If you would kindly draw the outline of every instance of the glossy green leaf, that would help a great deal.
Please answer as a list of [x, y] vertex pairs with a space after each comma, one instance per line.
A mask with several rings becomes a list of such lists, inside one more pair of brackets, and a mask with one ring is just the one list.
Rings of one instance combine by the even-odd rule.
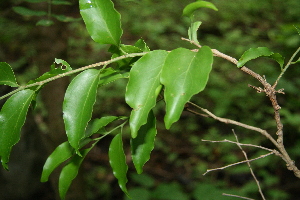
[[151, 109], [155, 106], [156, 102], [157, 95], [156, 90], [160, 85], [160, 75], [166, 58], [168, 54], [166, 51], [160, 50], [156, 50], [158, 51], [153, 51], [145, 55], [136, 62], [133, 66], [130, 72], [129, 80], [125, 96], [125, 99], [128, 105], [133, 109], [131, 113], [130, 120], [130, 124], [131, 134], [134, 139], [137, 135], [138, 131], [141, 126], [147, 122], [148, 115]]
[[194, 11], [200, 8], [208, 8], [212, 9], [216, 11], [218, 11], [218, 10], [214, 4], [210, 2], [204, 1], [196, 1], [198, 2], [194, 2], [189, 4], [184, 8], [183, 12], [183, 16], [191, 17], [192, 16]]
[[157, 133], [156, 126], [156, 120], [154, 115], [152, 111], [151, 113], [150, 111], [147, 123], [141, 127], [136, 138], [131, 139], [131, 148], [132, 158], [133, 162], [138, 174], [141, 174], [143, 171], [143, 167], [144, 165], [150, 158], [151, 151], [154, 149], [154, 145], [155, 137]]
[[58, 146], [47, 159], [43, 167], [42, 175], [41, 178], [41, 182], [45, 182], [48, 181], [49, 176], [53, 171], [55, 169], [62, 163], [71, 157], [75, 152], [73, 148], [71, 146], [68, 141], [66, 141]]
[[8, 169], [7, 162], [8, 162], [12, 146], [13, 146], [19, 141], [21, 128], [23, 126], [29, 106], [35, 94], [35, 92], [31, 90], [27, 89], [19, 92], [13, 95], [6, 101], [1, 110], [0, 115], [0, 155], [2, 164], [5, 169]]
[[198, 93], [204, 89], [208, 80], [210, 72], [212, 68], [213, 57], [211, 49], [207, 46], [203, 46], [198, 52], [193, 52], [187, 49], [182, 48], [176, 49], [170, 52], [166, 59], [165, 64], [163, 67], [160, 80], [165, 87], [164, 95], [166, 103], [166, 114], [164, 119], [167, 130], [171, 127], [171, 125], [179, 119], [182, 112], [185, 104], [189, 101], [192, 96]]
[[279, 63], [281, 68], [282, 68], [284, 63], [284, 59], [280, 54], [271, 52], [267, 47], [258, 47], [256, 48], [251, 48], [245, 52], [244, 53], [239, 60], [237, 64], [238, 69], [239, 68], [242, 67], [249, 61], [263, 56], [268, 57], [273, 59]]
[[87, 30], [94, 41], [101, 44], [112, 44], [118, 46], [120, 42], [120, 38], [122, 34], [121, 24], [120, 19], [120, 15], [114, 8], [112, 1], [108, 0], [79, 0], [80, 8], [80, 12], [83, 19], [86, 25]]
[[63, 116], [65, 125], [66, 133], [68, 137], [68, 141], [69, 141], [71, 145], [76, 151], [78, 154], [79, 143], [81, 139], [85, 136], [85, 131], [87, 124], [90, 120], [92, 115], [93, 106], [95, 102], [96, 98], [96, 93], [99, 81], [99, 75], [100, 71], [95, 69], [89, 69], [84, 71], [76, 76], [72, 81], [68, 87], [65, 96], [63, 104]]
[[18, 6], [16, 6], [12, 8], [15, 12], [21, 15], [26, 16], [42, 16], [47, 15], [47, 12], [43, 11], [30, 10], [30, 9], [24, 7]]
[[200, 21], [196, 21], [198, 22], [193, 22], [189, 28], [188, 31], [189, 40], [193, 41], [199, 44], [197, 37], [197, 32], [202, 22]]
[[65, 199], [65, 196], [72, 182], [76, 177], [78, 173], [79, 167], [80, 169], [81, 164], [85, 157], [88, 153], [93, 147], [93, 146], [89, 148], [81, 151], [80, 150], [80, 154], [83, 156], [75, 155], [74, 156], [62, 170], [60, 174], [59, 181], [59, 194], [61, 199]]
[[10, 65], [5, 62], [0, 62], [0, 85], [7, 85], [13, 87], [18, 87], [19, 85], [17, 84], [15, 76], [13, 71]]
[[122, 190], [122, 191], [128, 195], [128, 192], [126, 187], [127, 179], [127, 175], [128, 167], [126, 163], [126, 159], [125, 154], [123, 148], [122, 138], [122, 134], [120, 133], [116, 135], [111, 142], [109, 149], [109, 161], [113, 171], [114, 176], [118, 179], [118, 182], [119, 186]]

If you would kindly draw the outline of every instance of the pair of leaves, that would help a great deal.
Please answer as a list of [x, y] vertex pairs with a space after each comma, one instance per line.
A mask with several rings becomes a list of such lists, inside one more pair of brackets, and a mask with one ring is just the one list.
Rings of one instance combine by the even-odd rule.
[[[144, 164], [150, 159], [150, 155], [152, 150], [154, 149], [154, 145], [155, 137], [157, 133], [156, 128], [156, 120], [154, 116], [153, 112], [150, 112], [147, 123], [140, 128], [139, 133], [137, 137], [131, 139], [131, 149], [132, 159], [136, 169], [139, 174], [142, 173]], [[128, 180], [126, 175], [128, 170], [128, 167], [126, 163], [126, 157], [124, 153], [122, 139], [122, 133], [118, 133], [113, 139], [110, 145], [109, 150], [109, 161], [111, 166], [113, 170], [114, 175], [118, 180], [119, 185], [123, 192], [128, 195], [128, 190], [127, 192], [126, 184]]]
[[210, 47], [204, 46], [197, 52], [193, 52], [187, 49], [182, 48], [176, 49], [168, 53], [162, 50], [150, 52], [138, 60], [133, 66], [130, 72], [130, 75], [125, 96], [127, 104], [133, 109], [131, 113], [130, 120], [131, 136], [135, 138], [141, 126], [146, 123], [149, 112], [155, 105], [158, 92], [162, 84], [165, 89], [164, 97], [166, 102], [166, 113], [164, 121], [167, 129], [169, 129], [174, 122], [176, 122], [179, 118], [186, 102], [190, 100], [191, 97], [204, 89], [208, 80], [208, 77], [212, 67], [213, 56]]

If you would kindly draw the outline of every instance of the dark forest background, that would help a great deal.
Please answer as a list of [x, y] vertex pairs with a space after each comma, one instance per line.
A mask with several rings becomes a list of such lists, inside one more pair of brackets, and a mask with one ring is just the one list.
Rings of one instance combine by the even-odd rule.
[[[243, 160], [243, 154], [235, 144], [202, 142], [201, 139], [218, 140], [228, 139], [234, 141], [233, 128], [242, 143], [249, 143], [274, 148], [267, 139], [257, 133], [184, 112], [181, 118], [169, 131], [165, 130], [162, 123], [158, 123], [159, 130], [150, 161], [145, 165], [143, 174], [138, 176], [130, 163], [128, 188], [134, 200], [168, 200], [237, 199], [223, 196], [223, 192], [260, 199], [256, 184], [251, 175], [248, 166], [244, 164], [202, 175], [207, 169], [219, 167]], [[50, 18], [41, 14], [21, 14], [16, 7], [21, 6], [37, 12], [49, 12], [49, 6], [47, 2], [36, 3], [32, 0], [9, 0], [0, 2], [0, 61], [9, 63], [14, 69], [18, 82], [24, 84], [49, 70], [55, 58], [65, 59], [74, 68], [110, 59], [111, 55], [107, 52], [108, 46], [96, 44], [89, 36], [79, 15], [78, 0], [69, 0], [63, 4], [52, 4]], [[293, 25], [300, 25], [300, 0], [226, 0], [211, 0], [220, 11], [202, 9], [196, 13], [196, 18], [202, 21], [198, 37], [201, 44], [209, 46], [238, 59], [248, 48], [264, 46], [283, 55], [287, 61], [300, 43], [300, 38]], [[62, 101], [71, 77], [66, 77], [47, 84], [40, 93], [36, 109], [30, 111], [22, 133], [21, 140], [13, 149], [9, 164], [10, 172], [0, 169], [0, 199], [23, 200], [35, 199], [48, 200], [57, 198], [57, 178], [60, 170], [56, 170], [48, 183], [39, 183], [43, 164], [55, 147], [66, 140], [62, 116]], [[264, 94], [259, 94], [246, 85], [250, 84], [260, 86], [254, 79], [240, 71], [233, 64], [216, 57], [215, 62], [206, 91], [193, 97], [192, 101], [209, 110], [218, 116], [232, 119], [267, 130], [275, 134], [276, 128], [270, 103]], [[123, 31], [122, 44], [131, 44], [143, 37], [151, 50], [158, 49], [172, 50], [179, 47], [196, 48], [180, 39], [187, 36], [188, 19], [181, 17], [183, 7], [193, 1], [167, 0], [143, 0], [121, 1], [115, 0], [115, 7], [121, 14]], [[68, 199], [110, 200], [121, 199], [128, 199], [119, 188], [110, 168], [107, 153], [111, 137], [105, 137], [87, 157], [68, 194]], [[296, 163], [300, 163], [300, 108], [299, 93], [300, 81], [299, 77], [300, 69], [298, 64], [287, 70], [278, 88], [284, 88], [286, 94], [278, 96], [284, 125], [285, 146]], [[287, 170], [284, 162], [275, 156], [270, 156], [253, 162], [252, 167], [259, 179], [267, 199], [300, 199], [300, 180]], [[109, 115], [128, 115], [130, 111], [124, 100], [126, 81], [121, 80], [100, 89], [94, 112], [94, 118]], [[280, 72], [280, 68], [274, 61], [262, 58], [249, 63], [248, 67], [265, 76], [269, 82], [274, 82]], [[266, 153], [261, 149], [245, 148], [250, 159]], [[36, 26], [40, 19], [51, 19], [54, 23], [49, 26]], [[164, 109], [155, 109], [158, 121], [163, 122]], [[12, 88], [1, 86], [0, 95], [8, 93]], [[128, 147], [126, 153], [130, 162], [130, 153]], [[129, 141], [124, 140], [125, 148], [129, 146]]]

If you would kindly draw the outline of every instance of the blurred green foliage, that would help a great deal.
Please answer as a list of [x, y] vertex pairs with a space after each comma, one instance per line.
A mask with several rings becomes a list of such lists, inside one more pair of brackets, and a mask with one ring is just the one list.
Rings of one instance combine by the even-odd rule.
[[[133, 199], [145, 200], [160, 199], [184, 200], [189, 199], [232, 199], [221, 194], [228, 193], [260, 199], [258, 190], [246, 163], [202, 176], [206, 169], [221, 167], [244, 159], [240, 150], [235, 144], [202, 142], [201, 139], [214, 140], [235, 140], [231, 129], [235, 129], [240, 141], [273, 148], [268, 141], [259, 134], [240, 128], [225, 125], [210, 119], [195, 116], [189, 113], [184, 113], [179, 121], [168, 132], [163, 128], [163, 124], [158, 123], [159, 130], [155, 148], [143, 174], [139, 175], [134, 174], [132, 165], [128, 184], [129, 192]], [[262, 0], [211, 0], [219, 10], [218, 12], [204, 9], [196, 13], [195, 18], [202, 21], [198, 35], [199, 44], [209, 46], [238, 59], [245, 51], [252, 47], [266, 47], [281, 54], [288, 59], [300, 44], [300, 38], [293, 25], [300, 26], [299, 15], [300, 5], [298, 0]], [[260, 86], [255, 80], [239, 70], [233, 64], [216, 57], [215, 62], [206, 90], [194, 97], [192, 101], [209, 110], [218, 116], [228, 118], [274, 132], [276, 128], [273, 119], [273, 113], [270, 103], [264, 94], [258, 94], [246, 84]], [[114, 1], [116, 8], [121, 14], [123, 33], [122, 40], [123, 44], [132, 44], [142, 37], [151, 49], [160, 49], [171, 50], [179, 47], [196, 48], [179, 38], [187, 36], [189, 19], [181, 16], [183, 6], [194, 1], [167, 0], [163, 1], [153, 0]], [[13, 12], [12, 7], [23, 1], [9, 1], [1, 5], [0, 28], [0, 60], [10, 63], [18, 74], [17, 78], [19, 83], [24, 83], [31, 79], [38, 77], [38, 68], [31, 59], [39, 54], [35, 47], [36, 38], [30, 36], [38, 19], [30, 17], [23, 17]], [[286, 95], [279, 95], [286, 147], [296, 163], [300, 163], [299, 134], [300, 109], [299, 94], [300, 80], [297, 76], [300, 72], [299, 68], [293, 66], [288, 70], [279, 84], [279, 88], [285, 88]], [[252, 167], [259, 179], [263, 190], [267, 199], [296, 199], [300, 193], [294, 188], [300, 188], [300, 181], [289, 172], [282, 161], [273, 155], [253, 162]], [[65, 60], [74, 68], [108, 59], [110, 55], [104, 52], [108, 46], [97, 45], [90, 38], [81, 20], [65, 24], [68, 41], [68, 49]], [[107, 161], [103, 154], [99, 161], [88, 161], [85, 166], [88, 196], [89, 199], [115, 199], [116, 184], [109, 175], [111, 171], [103, 161]], [[128, 115], [130, 110], [124, 101], [125, 85], [124, 79], [101, 88], [95, 108], [95, 117], [110, 115]], [[262, 58], [249, 62], [248, 67], [265, 76], [269, 82], [274, 82], [280, 72], [280, 68], [276, 62]], [[254, 158], [267, 152], [247, 147], [245, 150], [250, 158]], [[157, 118], [162, 122], [164, 110], [156, 109]], [[101, 150], [106, 147], [104, 142], [99, 144]]]

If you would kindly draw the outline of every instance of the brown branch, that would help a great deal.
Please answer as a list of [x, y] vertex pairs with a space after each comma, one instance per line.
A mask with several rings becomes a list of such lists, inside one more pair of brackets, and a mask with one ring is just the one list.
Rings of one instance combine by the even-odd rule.
[[[286, 151], [283, 142], [283, 125], [281, 122], [279, 110], [281, 109], [277, 101], [276, 94], [279, 93], [283, 93], [283, 89], [275, 90], [278, 80], [280, 79], [283, 73], [282, 72], [273, 86], [272, 86], [261, 76], [245, 66], [238, 69], [248, 74], [258, 80], [262, 84], [264, 88], [254, 87], [256, 86], [249, 86], [255, 89], [258, 88], [260, 92], [265, 92], [271, 101], [274, 112], [274, 116], [277, 129], [276, 135], [278, 136], [277, 141], [274, 140], [269, 133], [264, 130], [237, 122], [229, 119], [221, 118], [217, 117], [211, 113], [207, 110], [199, 107], [203, 112], [207, 113], [211, 117], [224, 123], [229, 123], [244, 127], [245, 128], [259, 132], [268, 138], [278, 149], [282, 155], [282, 159], [286, 162], [287, 169], [293, 171], [296, 177], [300, 178], [300, 170], [296, 166], [294, 162]], [[214, 56], [220, 57], [231, 62], [236, 65], [238, 62], [236, 59], [218, 51], [217, 49], [212, 49]], [[203, 47], [202, 46], [186, 38], [181, 39], [187, 41], [193, 44], [199, 48]], [[300, 47], [294, 54], [292, 58], [300, 51]], [[290, 63], [283, 69], [286, 70]], [[197, 49], [192, 51], [198, 51]]]
[[[263, 200], [265, 200], [265, 198], [260, 186], [260, 184], [253, 171], [251, 167], [251, 166], [250, 162], [247, 162], [248, 166], [253, 177], [256, 182], [257, 186], [258, 186], [259, 192]], [[246, 160], [249, 160], [247, 155], [245, 151], [243, 149], [239, 142], [238, 138], [235, 132], [233, 131], [235, 130], [232, 130], [237, 142], [237, 146], [241, 149], [242, 153], [243, 153]]]

